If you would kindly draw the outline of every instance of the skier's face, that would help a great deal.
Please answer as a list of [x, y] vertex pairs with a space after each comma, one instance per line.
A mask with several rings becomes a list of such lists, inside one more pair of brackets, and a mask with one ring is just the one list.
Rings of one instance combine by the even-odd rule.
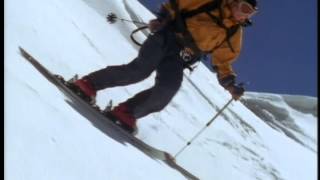
[[234, 19], [240, 22], [244, 22], [247, 19], [251, 18], [257, 11], [252, 5], [245, 1], [239, 0], [241, 1], [236, 1], [231, 4], [231, 8], [232, 14]]

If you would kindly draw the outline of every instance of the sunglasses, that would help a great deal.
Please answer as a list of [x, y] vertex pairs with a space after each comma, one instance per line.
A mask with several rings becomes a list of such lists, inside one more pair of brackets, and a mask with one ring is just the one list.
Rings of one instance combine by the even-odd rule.
[[255, 14], [257, 13], [257, 8], [254, 8], [252, 5], [245, 1], [240, 1], [237, 6], [238, 6], [239, 11], [240, 15], [245, 16], [249, 18], [250, 18]]

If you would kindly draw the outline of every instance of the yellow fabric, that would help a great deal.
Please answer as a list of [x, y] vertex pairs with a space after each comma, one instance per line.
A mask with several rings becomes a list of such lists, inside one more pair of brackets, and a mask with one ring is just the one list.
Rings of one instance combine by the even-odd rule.
[[[235, 52], [233, 52], [228, 45], [227, 41], [223, 41], [226, 39], [226, 33], [225, 29], [221, 27], [214, 23], [212, 19], [205, 13], [201, 13], [186, 20], [186, 25], [197, 45], [201, 50], [206, 52], [214, 50], [212, 53], [212, 63], [218, 67], [219, 78], [223, 78], [229, 75], [236, 75], [231, 66], [232, 62], [239, 56], [241, 47], [242, 35], [242, 27], [230, 38], [231, 45]], [[213, 0], [177, 0], [179, 6], [179, 10], [193, 10]], [[223, 14], [223, 22], [226, 27], [230, 27], [238, 23], [231, 18], [231, 11], [225, 0], [223, 0], [222, 4]], [[170, 13], [174, 18], [175, 14], [169, 2], [163, 5]], [[219, 17], [219, 10], [217, 9], [211, 12], [215, 16]]]

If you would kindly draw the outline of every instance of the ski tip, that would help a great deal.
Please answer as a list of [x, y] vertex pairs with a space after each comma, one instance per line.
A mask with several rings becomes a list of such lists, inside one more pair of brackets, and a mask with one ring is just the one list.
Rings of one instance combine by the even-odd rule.
[[21, 55], [25, 57], [27, 55], [29, 54], [25, 51], [27, 50], [25, 50], [20, 46], [18, 46], [20, 52], [20, 56]]
[[35, 59], [24, 49], [20, 46], [19, 45], [18, 49], [19, 47], [20, 55], [29, 61], [35, 61]]
[[20, 51], [21, 52], [19, 53], [24, 52], [26, 51], [20, 46], [18, 46], [18, 47]]

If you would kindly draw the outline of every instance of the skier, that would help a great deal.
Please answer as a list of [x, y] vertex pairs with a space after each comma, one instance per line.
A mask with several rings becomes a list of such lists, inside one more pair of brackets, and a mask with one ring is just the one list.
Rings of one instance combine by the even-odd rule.
[[236, 76], [232, 68], [231, 63], [238, 57], [241, 47], [242, 31], [242, 27], [246, 24], [250, 23], [250, 19], [257, 11], [257, 4], [256, 0], [172, 0], [162, 5], [156, 19], [149, 21], [149, 28], [152, 33], [143, 44], [136, 58], [128, 64], [115, 66], [109, 66], [100, 70], [91, 73], [75, 81], [74, 84], [87, 96], [94, 99], [97, 91], [118, 86], [124, 86], [144, 80], [154, 71], [156, 71], [155, 85], [149, 89], [140, 92], [114, 108], [107, 115], [112, 118], [118, 120], [126, 130], [133, 133], [136, 129], [136, 125], [137, 119], [141, 118], [151, 113], [160, 111], [168, 104], [177, 92], [181, 85], [183, 77], [183, 70], [190, 67], [202, 57], [206, 54], [211, 54], [213, 58], [212, 63], [217, 72], [217, 77], [221, 86], [230, 92], [233, 98], [237, 100], [243, 95], [244, 89], [235, 83]]

